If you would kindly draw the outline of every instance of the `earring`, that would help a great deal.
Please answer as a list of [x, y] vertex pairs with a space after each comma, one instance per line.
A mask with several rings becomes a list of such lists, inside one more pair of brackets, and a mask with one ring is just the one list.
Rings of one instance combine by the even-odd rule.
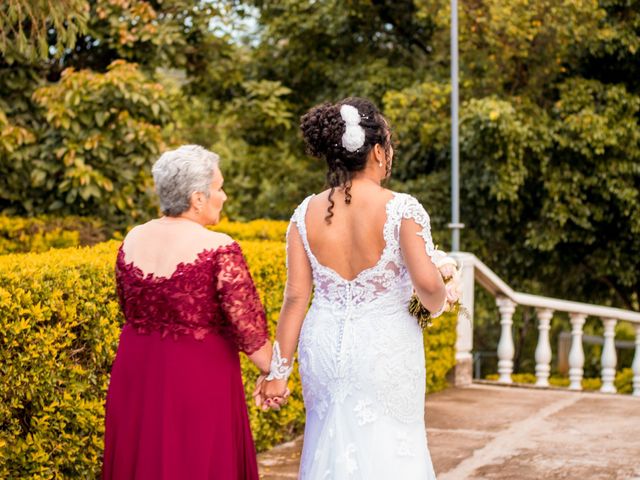
[[379, 163], [379, 167], [382, 167], [382, 163], [381, 160]]

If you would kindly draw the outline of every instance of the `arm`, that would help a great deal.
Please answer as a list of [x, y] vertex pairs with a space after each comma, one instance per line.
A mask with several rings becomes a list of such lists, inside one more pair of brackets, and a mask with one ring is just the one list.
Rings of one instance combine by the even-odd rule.
[[[276, 339], [282, 359], [287, 359], [286, 366], [291, 367], [303, 322], [312, 292], [313, 283], [311, 266], [307, 256], [296, 224], [292, 221], [287, 236], [287, 264], [288, 270], [283, 303], [276, 332]], [[262, 392], [268, 398], [282, 396], [286, 390], [287, 378], [283, 379], [276, 379], [264, 382]]]
[[269, 371], [272, 347], [268, 339], [268, 331], [265, 313], [240, 247], [234, 242], [224, 254], [220, 254], [216, 259], [215, 271], [216, 277], [218, 298], [223, 312], [227, 321], [227, 326], [239, 350], [245, 352], [255, 365], [264, 373]]
[[263, 375], [268, 374], [270, 366], [270, 362], [272, 357], [272, 345], [270, 341], [266, 341], [258, 350], [251, 354], [247, 354], [248, 358], [253, 362]]
[[428, 214], [416, 200], [412, 199], [411, 203], [404, 213], [400, 230], [400, 242], [401, 250], [417, 295], [423, 305], [431, 312], [440, 312], [444, 305], [446, 297], [445, 287], [442, 278], [431, 257], [435, 250], [431, 236], [430, 223]]

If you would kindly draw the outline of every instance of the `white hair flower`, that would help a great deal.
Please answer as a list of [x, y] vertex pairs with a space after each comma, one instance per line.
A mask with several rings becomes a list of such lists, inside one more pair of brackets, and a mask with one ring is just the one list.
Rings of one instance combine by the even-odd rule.
[[345, 123], [345, 131], [342, 137], [342, 145], [348, 152], [354, 152], [363, 146], [365, 142], [365, 131], [360, 125], [360, 116], [358, 110], [351, 105], [346, 104], [341, 106], [340, 111], [341, 116]]

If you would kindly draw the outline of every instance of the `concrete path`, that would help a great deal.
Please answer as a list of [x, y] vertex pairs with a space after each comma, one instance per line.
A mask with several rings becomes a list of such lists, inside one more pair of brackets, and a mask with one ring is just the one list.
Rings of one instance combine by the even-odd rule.
[[[554, 389], [546, 390], [475, 384], [466, 388], [452, 388], [429, 396], [426, 405], [426, 418], [430, 451], [439, 480], [495, 479], [540, 480], [570, 479], [583, 480], [640, 480], [640, 399], [624, 395], [608, 395], [596, 393], [580, 393]], [[259, 455], [261, 478], [265, 480], [296, 479], [302, 438]]]

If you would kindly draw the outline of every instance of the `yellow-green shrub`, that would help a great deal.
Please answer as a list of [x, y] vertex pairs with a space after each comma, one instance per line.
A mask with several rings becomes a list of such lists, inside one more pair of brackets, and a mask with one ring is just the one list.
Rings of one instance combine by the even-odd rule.
[[[41, 254], [11, 254], [0, 257], [0, 377], [2, 381], [0, 392], [0, 478], [46, 478], [97, 477], [101, 465], [104, 405], [110, 367], [116, 351], [120, 328], [123, 321], [116, 298], [113, 271], [118, 242], [109, 242], [88, 248], [52, 250]], [[263, 450], [300, 433], [305, 420], [298, 372], [294, 372], [291, 384], [292, 396], [286, 408], [279, 412], [259, 412], [250, 400], [257, 371], [243, 355], [242, 365], [251, 425], [258, 449]], [[272, 336], [280, 307], [285, 277], [285, 248], [282, 242], [242, 241], [242, 246], [266, 310]], [[447, 371], [453, 363], [453, 343], [455, 339], [455, 324], [450, 317], [442, 317], [427, 331], [428, 391], [442, 388]]]
[[233, 222], [225, 219], [211, 229], [230, 235], [233, 238], [239, 240], [267, 240], [281, 242], [285, 241], [287, 227], [289, 222], [285, 221], [271, 220], [255, 220], [247, 222]]
[[[66, 216], [60, 217], [48, 216], [28, 217], [0, 216], [0, 254], [35, 252], [44, 252], [54, 248], [63, 248], [93, 245], [106, 240], [110, 235], [102, 221], [96, 218], [88, 217]], [[288, 222], [275, 220], [256, 220], [248, 222], [234, 222], [224, 219], [212, 229], [229, 235], [233, 238], [239, 240], [264, 240], [284, 242]]]
[[[632, 392], [632, 379], [633, 373], [630, 367], [617, 372], [614, 383], [618, 393], [622, 393], [627, 394]], [[514, 383], [529, 384], [534, 384], [537, 380], [535, 375], [530, 373], [518, 373], [510, 375]], [[583, 378], [581, 382], [582, 388], [590, 391], [599, 390], [603, 384], [601, 378]], [[567, 377], [553, 376], [549, 378], [549, 385], [557, 387], [568, 387], [570, 384], [570, 379]], [[497, 381], [500, 375], [496, 374], [491, 374], [484, 377], [488, 380]]]
[[24, 217], [0, 216], [0, 254], [30, 252], [43, 252], [53, 248], [63, 248], [84, 245], [92, 245], [106, 240], [107, 233], [103, 224], [100, 220], [87, 217], [49, 217], [45, 216], [35, 217]]
[[424, 338], [426, 362], [426, 384], [428, 393], [432, 393], [446, 388], [447, 384], [446, 375], [455, 366], [455, 353], [457, 313], [446, 313], [432, 320], [432, 324], [424, 330]]
[[[53, 250], [44, 254], [4, 255], [0, 260], [0, 369], [3, 384], [0, 394], [0, 478], [94, 477], [99, 473], [103, 431], [103, 406], [111, 363], [115, 354], [122, 320], [114, 290], [113, 267], [118, 243], [110, 242], [90, 248]], [[284, 273], [284, 244], [272, 242], [243, 242], [243, 248], [266, 309], [272, 331], [281, 304]], [[250, 403], [251, 422], [258, 448], [265, 448], [301, 431], [304, 418], [299, 382], [293, 385], [290, 405], [283, 412], [262, 414]], [[257, 372], [247, 359], [242, 359], [247, 392], [251, 392]]]

